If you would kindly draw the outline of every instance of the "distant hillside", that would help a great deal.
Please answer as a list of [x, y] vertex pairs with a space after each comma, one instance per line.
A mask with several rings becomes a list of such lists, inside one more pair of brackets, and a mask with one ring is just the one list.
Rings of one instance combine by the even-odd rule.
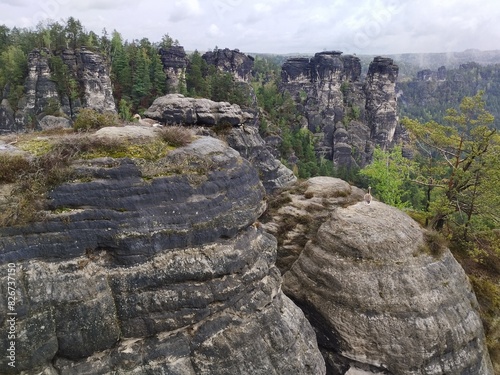
[[484, 90], [484, 99], [486, 103], [486, 109], [496, 117], [495, 126], [500, 129], [500, 64], [490, 65], [481, 65], [477, 63], [465, 63], [454, 69], [442, 68], [438, 71], [427, 69], [420, 71], [410, 80], [397, 82], [399, 117], [406, 116], [424, 121], [435, 120], [441, 122], [448, 108], [457, 107], [464, 96], [474, 96], [479, 90]]
[[[462, 64], [474, 62], [480, 65], [487, 65], [500, 64], [500, 50], [484, 51], [473, 49], [469, 49], [462, 52], [434, 53], [411, 53], [384, 55], [393, 59], [400, 69], [398, 79], [400, 81], [410, 80], [415, 77], [418, 71], [425, 69], [437, 70], [439, 67], [444, 66], [448, 69], [457, 68]], [[372, 61], [373, 55], [360, 56], [362, 61]]]

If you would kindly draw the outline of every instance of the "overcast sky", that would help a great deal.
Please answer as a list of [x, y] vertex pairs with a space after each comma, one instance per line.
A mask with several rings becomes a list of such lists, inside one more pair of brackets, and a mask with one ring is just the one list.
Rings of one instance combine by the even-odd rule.
[[389, 54], [413, 52], [453, 52], [473, 48], [483, 50], [500, 49], [500, 2], [496, 0], [274, 0], [64, 0], [0, 0], [0, 23], [11, 27], [15, 26], [33, 28], [42, 20], [64, 21], [70, 16], [80, 20], [85, 28], [101, 35], [103, 27], [110, 33], [115, 29], [128, 41], [145, 37], [153, 42], [160, 41], [162, 36], [168, 33], [188, 50], [197, 49], [201, 52], [218, 47], [239, 48], [242, 52], [283, 53], [311, 53], [327, 50], [339, 50], [346, 53], [369, 54]]

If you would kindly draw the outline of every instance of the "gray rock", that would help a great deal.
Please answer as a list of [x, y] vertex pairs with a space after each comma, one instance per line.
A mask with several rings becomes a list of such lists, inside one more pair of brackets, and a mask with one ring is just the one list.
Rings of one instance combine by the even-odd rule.
[[249, 112], [243, 112], [239, 105], [233, 104], [226, 102], [215, 102], [208, 99], [198, 99], [186, 97], [180, 94], [171, 94], [157, 98], [144, 114], [145, 116], [164, 123], [173, 124], [213, 126], [219, 124], [227, 124], [233, 126], [242, 124], [253, 119], [253, 114]]
[[39, 125], [42, 130], [54, 129], [61, 128], [71, 128], [72, 124], [71, 120], [68, 119], [63, 117], [59, 117], [48, 115], [46, 116], [45, 116], [39, 121]]
[[[325, 374], [325, 364], [317, 345], [314, 331], [300, 309], [281, 292], [281, 276], [275, 265], [276, 239], [252, 225], [265, 209], [264, 191], [254, 168], [236, 152], [219, 139], [200, 137], [189, 145], [172, 151], [164, 158], [146, 165], [141, 160], [105, 158], [75, 162], [73, 167], [82, 178], [59, 186], [49, 193], [46, 220], [25, 226], [0, 228], [0, 264], [16, 262], [17, 315], [17, 367], [13, 372], [4, 361], [0, 363], [0, 373], [51, 374], [65, 373], [84, 374], [132, 373], [137, 374], [291, 374], [308, 375]], [[7, 281], [0, 284], [0, 329], [5, 333], [7, 328]], [[6, 352], [6, 340], [0, 339], [0, 351]]]
[[[74, 118], [81, 107], [90, 108], [100, 112], [109, 112], [116, 113], [116, 108], [113, 97], [111, 81], [104, 59], [97, 53], [82, 48], [77, 50], [66, 49], [56, 56], [46, 49], [41, 50], [35, 49], [28, 55], [28, 76], [25, 82], [24, 96], [19, 100], [18, 109], [14, 116], [16, 132], [30, 128], [39, 130], [47, 126], [50, 118], [43, 121], [47, 114], [51, 115], [59, 113], [69, 118]], [[58, 58], [69, 68], [68, 72], [78, 85], [78, 91], [80, 95], [76, 97], [58, 92], [57, 85], [53, 78], [49, 63], [49, 57]], [[2, 109], [0, 106], [0, 128], [5, 127], [12, 129], [3, 122], [11, 120], [11, 115], [6, 115], [5, 106], [2, 120]], [[51, 119], [51, 124], [55, 121]], [[38, 120], [42, 120], [41, 124]]]
[[16, 132], [17, 128], [15, 120], [15, 113], [12, 109], [8, 100], [4, 98], [0, 103], [0, 133], [7, 133]]
[[316, 53], [313, 58], [291, 58], [282, 65], [282, 90], [288, 91], [296, 101], [299, 109], [307, 120], [307, 126], [310, 131], [316, 134], [319, 141], [316, 145], [316, 155], [333, 161], [336, 166], [353, 167], [363, 167], [371, 162], [374, 145], [389, 146], [404, 138], [398, 138], [403, 132], [396, 133], [397, 125], [395, 83], [399, 69], [390, 59], [376, 57], [371, 64], [364, 83], [361, 78], [361, 62], [357, 56], [345, 55], [337, 51]]
[[23, 129], [29, 125], [33, 126], [35, 117], [43, 115], [46, 108], [50, 102], [59, 103], [59, 99], [56, 84], [52, 79], [48, 59], [50, 52], [46, 49], [41, 50], [35, 49], [28, 55], [28, 75], [25, 82], [25, 96], [18, 104], [19, 109], [16, 114], [16, 124], [19, 129]]
[[[401, 211], [376, 201], [368, 205], [361, 201], [364, 193], [339, 180], [322, 177], [309, 180], [300, 190], [290, 194], [289, 202], [275, 213], [278, 227], [273, 230], [279, 234], [279, 225], [290, 225], [292, 217], [297, 226], [302, 224], [303, 239], [296, 237], [302, 248], [287, 256], [293, 258], [285, 263], [283, 290], [301, 307], [317, 332], [319, 345], [327, 362], [327, 374], [493, 374], [475, 296], [464, 272], [448, 250], [444, 247], [441, 254], [432, 256], [425, 249], [424, 232], [415, 221]], [[286, 260], [288, 234], [284, 240], [279, 238], [278, 256]], [[264, 227], [272, 228], [272, 221]]]
[[366, 96], [366, 108], [368, 124], [371, 131], [371, 137], [376, 144], [384, 148], [390, 145], [394, 140], [394, 134], [399, 122], [397, 114], [397, 107], [395, 87], [399, 69], [391, 58], [375, 57], [370, 64], [368, 71], [364, 89]]
[[181, 85], [185, 85], [185, 75], [189, 60], [183, 47], [174, 45], [167, 49], [160, 48], [159, 53], [163, 65], [163, 69], [166, 75], [166, 84], [168, 93], [177, 93], [181, 90]]
[[291, 170], [287, 168], [278, 160], [272, 155], [266, 144], [260, 136], [257, 128], [250, 126], [243, 126], [245, 127], [233, 128], [226, 138], [229, 145], [240, 153], [245, 159], [249, 160], [259, 173], [262, 182], [267, 192], [271, 193], [277, 189], [292, 185], [297, 179]]
[[249, 83], [251, 78], [252, 71], [254, 63], [254, 59], [252, 56], [246, 55], [238, 50], [231, 50], [227, 48], [222, 49], [216, 49], [213, 51], [209, 51], [203, 54], [202, 57], [209, 65], [213, 65], [218, 69], [223, 72], [231, 73], [237, 81]]
[[101, 55], [82, 48], [76, 53], [78, 68], [78, 77], [83, 86], [83, 107], [93, 109], [99, 112], [109, 112], [116, 113], [116, 107], [113, 95], [111, 81], [108, 70]]

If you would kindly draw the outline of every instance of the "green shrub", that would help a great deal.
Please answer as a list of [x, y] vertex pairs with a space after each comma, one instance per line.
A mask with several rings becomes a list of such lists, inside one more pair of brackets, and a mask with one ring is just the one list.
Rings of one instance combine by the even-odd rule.
[[115, 126], [118, 122], [118, 118], [116, 114], [109, 112], [101, 113], [89, 108], [81, 109], [75, 121], [73, 126], [75, 130], [82, 131], [96, 130], [104, 127]]

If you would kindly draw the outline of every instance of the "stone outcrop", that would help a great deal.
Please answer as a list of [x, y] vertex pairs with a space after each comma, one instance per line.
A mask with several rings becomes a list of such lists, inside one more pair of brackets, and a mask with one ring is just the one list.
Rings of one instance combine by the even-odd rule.
[[391, 58], [375, 57], [373, 61], [370, 63], [364, 88], [366, 96], [366, 103], [365, 105], [367, 124], [370, 129], [370, 139], [374, 141], [376, 145], [383, 147], [389, 146], [394, 140], [395, 131], [398, 124], [396, 96], [395, 88], [398, 72], [398, 66], [394, 64]]
[[417, 72], [417, 80], [420, 81], [442, 81], [446, 80], [446, 76], [447, 72], [445, 66], [441, 66], [437, 71], [434, 71], [430, 69], [425, 69], [421, 71]]
[[272, 211], [273, 220], [263, 226], [278, 237], [278, 264], [284, 275], [283, 289], [303, 310], [316, 331], [319, 345], [327, 363], [327, 374], [391, 374], [398, 375], [413, 374], [493, 374], [475, 296], [464, 272], [448, 250], [427, 234], [405, 213], [375, 200], [368, 206], [362, 201], [363, 192], [341, 180], [317, 176], [297, 188], [280, 194], [281, 208]]
[[166, 75], [166, 81], [167, 93], [180, 93], [183, 84], [185, 89], [185, 75], [189, 60], [185, 52], [184, 47], [175, 45], [171, 45], [168, 49], [160, 48], [159, 51], [160, 57], [163, 65], [163, 69]]
[[258, 172], [261, 180], [267, 192], [271, 193], [278, 189], [294, 184], [298, 180], [291, 170], [283, 165], [280, 161], [275, 158], [264, 141], [259, 134], [258, 129], [252, 126], [245, 126], [243, 127], [233, 128], [225, 138], [228, 143], [231, 147], [239, 152], [241, 156], [248, 160]]
[[113, 96], [112, 89], [111, 80], [109, 76], [108, 70], [101, 55], [82, 48], [76, 52], [77, 72], [78, 80], [83, 89], [82, 105], [86, 108], [90, 108], [100, 112], [116, 112], [116, 108]]
[[209, 126], [222, 125], [227, 124], [233, 126], [240, 125], [247, 122], [252, 122], [254, 117], [253, 113], [242, 110], [239, 105], [226, 102], [217, 102], [207, 99], [197, 99], [184, 96], [180, 94], [169, 94], [156, 99], [144, 114], [147, 117], [163, 123], [174, 124]]
[[[90, 108], [100, 112], [116, 112], [110, 77], [105, 63], [102, 57], [98, 54], [82, 48], [77, 50], [66, 49], [56, 56], [46, 49], [35, 49], [28, 55], [28, 75], [25, 82], [25, 92], [18, 104], [18, 110], [13, 112], [7, 99], [2, 100], [0, 108], [0, 128], [3, 132], [22, 131], [28, 128], [40, 130], [46, 127], [49, 121], [53, 126], [55, 119], [42, 120], [46, 115], [61, 117], [60, 122], [67, 126], [67, 121], [75, 117], [80, 108]], [[77, 83], [72, 94], [64, 93], [58, 90], [54, 74], [49, 63], [49, 59], [61, 59], [61, 65], [67, 68], [68, 80]]]
[[361, 63], [359, 58], [336, 51], [318, 53], [312, 58], [291, 58], [282, 65], [282, 90], [288, 91], [296, 101], [300, 112], [306, 117], [308, 129], [317, 137], [316, 154], [334, 161], [335, 166], [353, 167], [362, 167], [370, 163], [375, 145], [386, 147], [399, 140], [394, 137], [397, 125], [395, 84], [399, 68], [388, 58], [376, 57], [370, 65], [366, 79], [361, 79]]
[[240, 52], [239, 50], [231, 50], [227, 48], [222, 49], [216, 49], [213, 51], [209, 51], [203, 54], [202, 57], [209, 65], [213, 65], [223, 72], [231, 73], [237, 81], [249, 83], [250, 82], [254, 61], [253, 57]]
[[16, 113], [15, 117], [18, 128], [23, 128], [27, 126], [32, 126], [37, 123], [35, 119], [43, 117], [44, 112], [50, 101], [52, 101], [58, 104], [60, 102], [56, 84], [52, 79], [48, 59], [51, 52], [45, 49], [41, 50], [35, 49], [28, 55], [28, 75], [25, 82], [25, 94], [18, 104], [19, 109]]
[[157, 121], [168, 124], [179, 124], [185, 126], [193, 126], [215, 128], [235, 151], [236, 150], [256, 168], [266, 191], [270, 193], [276, 189], [291, 185], [295, 182], [296, 178], [291, 170], [285, 167], [272, 153], [259, 134], [256, 124], [258, 119], [256, 113], [250, 109], [243, 109], [238, 105], [225, 102], [215, 102], [211, 100], [186, 97], [180, 94], [169, 94], [155, 100], [144, 115]]
[[[16, 367], [14, 371], [2, 360], [0, 373], [93, 374], [122, 373], [151, 374], [325, 374], [324, 361], [317, 347], [314, 332], [302, 313], [281, 291], [281, 275], [274, 265], [276, 254], [276, 240], [253, 224], [265, 208], [264, 191], [255, 169], [222, 141], [208, 137], [200, 137], [189, 145], [172, 151], [164, 158], [146, 165], [141, 160], [104, 158], [75, 162], [72, 166], [81, 177], [57, 187], [48, 193], [46, 219], [24, 226], [0, 228], [0, 264], [16, 263], [17, 316]], [[7, 282], [1, 282], [0, 327], [4, 332], [7, 328]], [[0, 350], [6, 352], [6, 342], [3, 337], [0, 341]]]

